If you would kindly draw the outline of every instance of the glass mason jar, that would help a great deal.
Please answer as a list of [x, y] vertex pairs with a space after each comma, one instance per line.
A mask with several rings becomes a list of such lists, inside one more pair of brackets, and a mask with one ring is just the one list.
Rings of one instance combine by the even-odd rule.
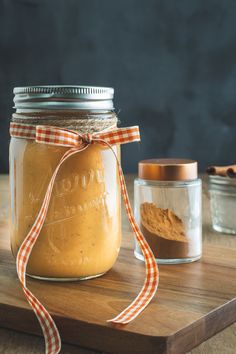
[[212, 225], [213, 229], [219, 232], [232, 234], [236, 234], [236, 219], [235, 215], [236, 197], [236, 180], [233, 178], [217, 176], [209, 176], [209, 183], [210, 205], [211, 209]]
[[[116, 261], [119, 252], [121, 240], [121, 217], [120, 190], [116, 160], [111, 150], [107, 147], [100, 144], [91, 144], [87, 149], [72, 156], [63, 163], [57, 175], [53, 189], [46, 220], [31, 254], [27, 268], [27, 274], [36, 277], [52, 280], [62, 280], [85, 279], [98, 276], [108, 271]], [[35, 125], [49, 125], [74, 130], [83, 133], [90, 133], [117, 126], [117, 117], [113, 108], [113, 89], [109, 88], [70, 86], [41, 86], [14, 89], [15, 97], [14, 101], [16, 110], [12, 118], [13, 122]], [[10, 178], [11, 200], [11, 248], [15, 258], [21, 244], [31, 228], [38, 214], [51, 177], [62, 156], [70, 148], [37, 143], [33, 140], [12, 137], [10, 145]], [[113, 146], [119, 159], [120, 153], [119, 146]]]
[[[170, 159], [152, 159], [139, 162], [139, 178], [135, 180], [134, 187], [134, 198], [135, 218], [139, 225], [141, 230], [153, 252], [157, 263], [169, 264], [174, 263], [185, 263], [194, 261], [200, 259], [202, 251], [202, 232], [201, 209], [201, 181], [197, 176], [197, 162], [192, 160]], [[142, 252], [137, 242], [135, 242], [135, 254], [136, 258], [143, 260]]]

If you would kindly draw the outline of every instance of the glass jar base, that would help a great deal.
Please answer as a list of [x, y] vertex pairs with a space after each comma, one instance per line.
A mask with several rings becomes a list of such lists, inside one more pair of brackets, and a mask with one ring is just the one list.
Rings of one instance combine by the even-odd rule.
[[229, 228], [214, 224], [212, 226], [214, 230], [218, 232], [223, 233], [229, 234], [236, 235], [236, 229]]
[[87, 280], [99, 277], [105, 274], [106, 272], [95, 275], [88, 276], [76, 277], [64, 277], [66, 278], [58, 277], [45, 277], [33, 275], [27, 273], [25, 274], [31, 278], [39, 280], [47, 281], [58, 282], [67, 282], [78, 281]]
[[[178, 264], [191, 263], [200, 259], [201, 257], [201, 255], [197, 255], [199, 256], [186, 258], [172, 259], [161, 259], [155, 258], [156, 263], [159, 264]], [[142, 261], [144, 261], [144, 256], [139, 253], [135, 251], [134, 250], [134, 254], [136, 258]]]

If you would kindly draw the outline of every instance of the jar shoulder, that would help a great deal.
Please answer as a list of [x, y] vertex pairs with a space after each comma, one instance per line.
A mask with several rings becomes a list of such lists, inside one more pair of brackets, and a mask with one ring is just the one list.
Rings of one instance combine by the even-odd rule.
[[134, 181], [134, 185], [137, 187], [140, 186], [144, 187], [163, 188], [187, 188], [192, 186], [201, 188], [202, 184], [202, 180], [200, 178], [194, 179], [196, 180], [180, 181], [164, 181], [150, 180], [146, 180], [138, 178], [137, 177]]

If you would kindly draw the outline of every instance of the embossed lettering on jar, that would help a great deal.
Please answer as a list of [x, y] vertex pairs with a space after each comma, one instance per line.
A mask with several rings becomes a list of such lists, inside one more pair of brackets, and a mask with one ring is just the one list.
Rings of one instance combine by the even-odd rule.
[[[100, 144], [92, 144], [87, 149], [76, 154], [64, 162], [57, 175], [45, 223], [30, 257], [27, 270], [28, 274], [41, 278], [65, 280], [89, 278], [100, 275], [108, 271], [116, 261], [120, 247], [121, 237], [120, 204], [120, 190], [116, 160], [111, 150]], [[73, 130], [83, 133], [91, 133], [115, 127], [117, 123], [117, 118], [113, 108], [113, 89], [109, 88], [81, 87], [49, 87], [19, 88], [14, 89], [16, 113], [13, 114], [12, 121], [21, 123], [37, 125], [49, 125]], [[11, 243], [12, 251], [15, 257], [22, 242], [31, 228], [37, 216], [41, 206], [51, 177], [60, 159], [68, 148], [37, 143], [33, 140], [12, 138], [10, 146], [11, 219]], [[112, 146], [119, 158], [119, 146]]]

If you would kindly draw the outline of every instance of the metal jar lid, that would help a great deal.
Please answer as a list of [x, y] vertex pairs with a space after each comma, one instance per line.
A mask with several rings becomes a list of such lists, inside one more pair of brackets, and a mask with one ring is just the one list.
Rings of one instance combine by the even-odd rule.
[[139, 162], [139, 178], [147, 180], [172, 181], [181, 181], [192, 180], [197, 179], [198, 175], [198, 168], [197, 161], [185, 159], [171, 159], [154, 159], [144, 160]]
[[14, 88], [13, 92], [15, 96], [14, 99], [14, 108], [19, 109], [67, 109], [90, 110], [114, 110], [113, 103], [114, 89], [109, 87], [81, 86], [71, 86], [61, 85], [59, 86], [38, 86], [18, 87]]

